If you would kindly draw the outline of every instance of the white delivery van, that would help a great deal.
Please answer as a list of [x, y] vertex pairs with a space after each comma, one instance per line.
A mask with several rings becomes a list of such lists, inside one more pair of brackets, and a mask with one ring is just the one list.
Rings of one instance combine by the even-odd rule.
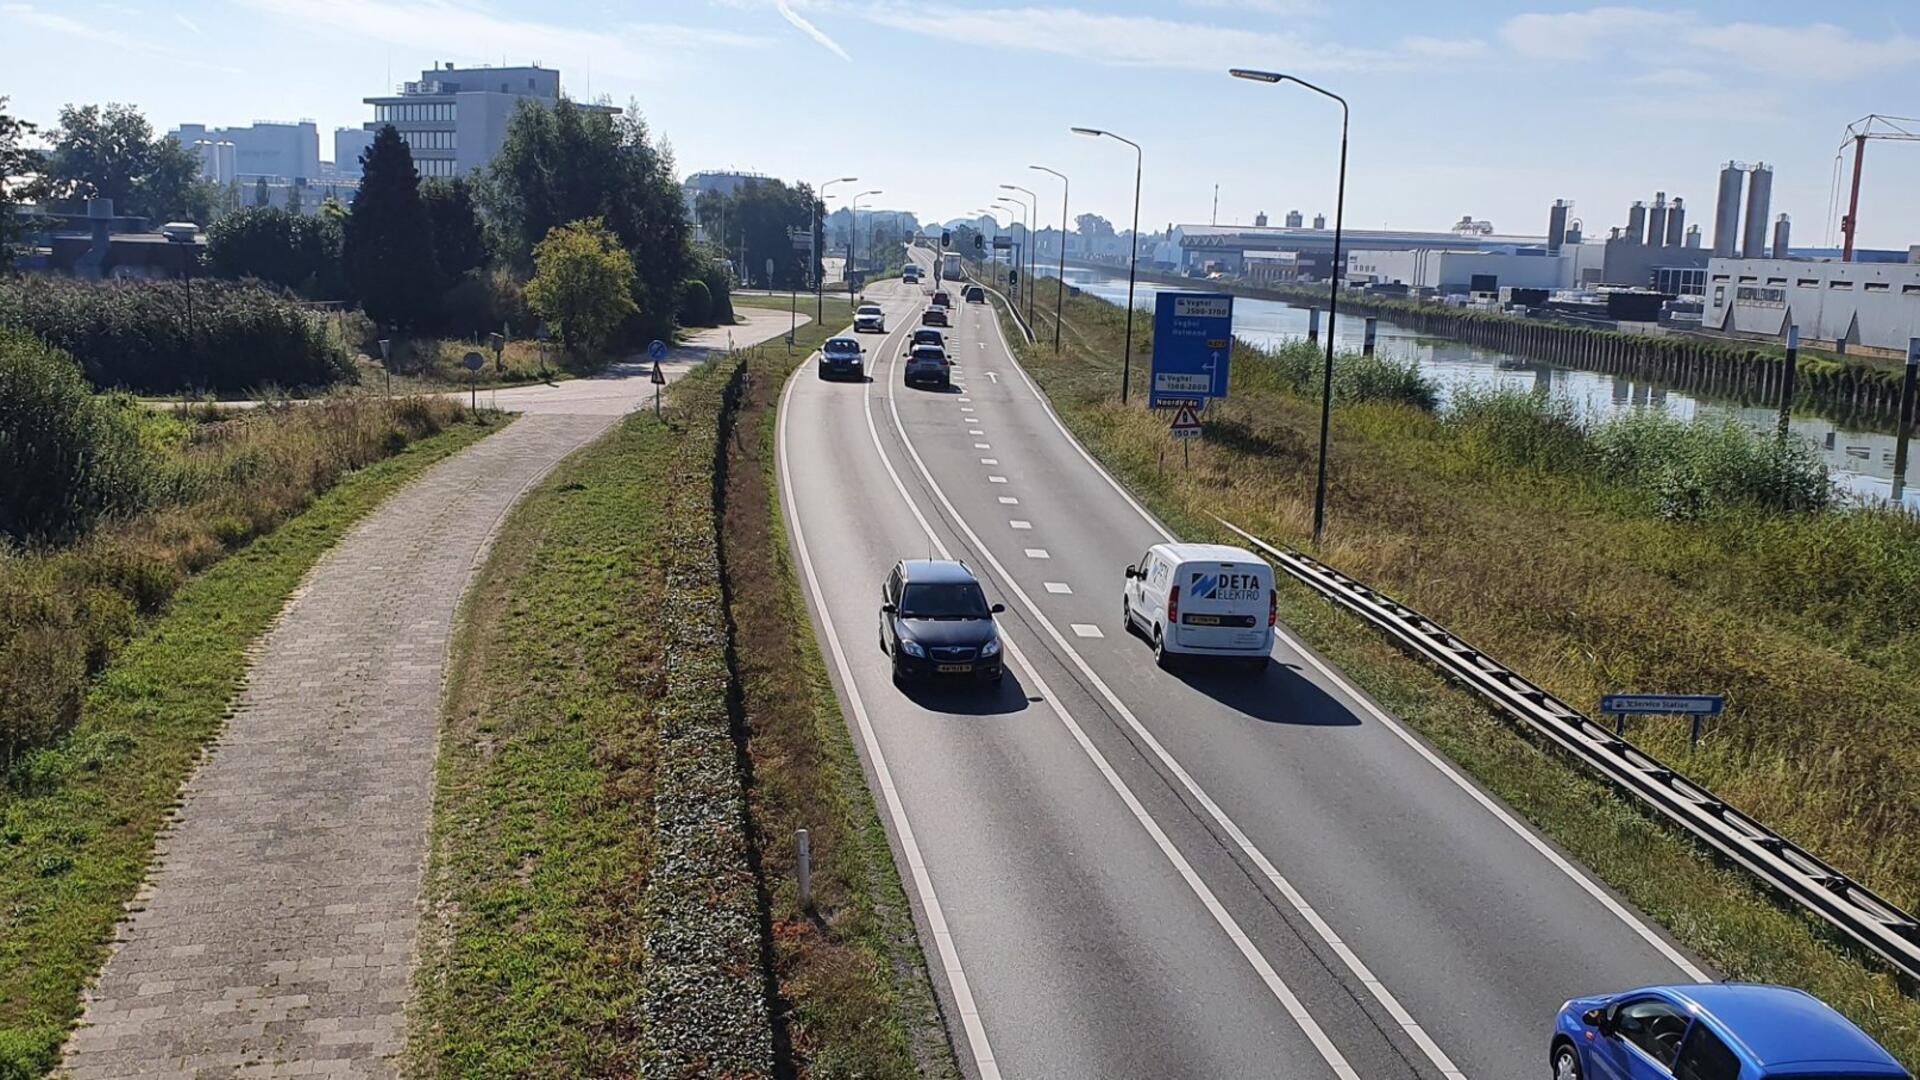
[[1155, 545], [1135, 565], [1127, 568], [1123, 597], [1123, 613], [1127, 629], [1145, 635], [1153, 644], [1157, 662], [1164, 667], [1176, 656], [1212, 656], [1238, 658], [1256, 669], [1264, 669], [1272, 648], [1277, 609], [1272, 568], [1256, 555], [1242, 548], [1213, 544], [1176, 543]]

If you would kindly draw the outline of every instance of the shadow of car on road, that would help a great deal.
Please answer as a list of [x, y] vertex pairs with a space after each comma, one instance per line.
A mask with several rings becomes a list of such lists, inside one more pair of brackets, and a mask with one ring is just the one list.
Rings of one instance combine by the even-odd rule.
[[1015, 673], [1009, 667], [997, 685], [967, 680], [948, 680], [929, 678], [896, 680], [895, 687], [913, 703], [930, 712], [964, 716], [1010, 715], [1026, 710], [1037, 699], [1031, 698]]
[[[1266, 723], [1319, 727], [1349, 727], [1362, 723], [1354, 712], [1303, 675], [1298, 665], [1270, 659], [1256, 671], [1241, 658], [1172, 655], [1165, 673], [1226, 707]], [[1150, 640], [1137, 626], [1129, 626], [1127, 635], [1143, 645], [1143, 659], [1151, 663]]]

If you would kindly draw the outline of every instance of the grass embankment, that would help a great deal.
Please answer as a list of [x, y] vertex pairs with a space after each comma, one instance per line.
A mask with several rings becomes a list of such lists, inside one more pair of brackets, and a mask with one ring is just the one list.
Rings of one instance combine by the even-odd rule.
[[[425, 338], [394, 343], [393, 372], [389, 380], [377, 353], [362, 356], [358, 365], [360, 393], [384, 394], [390, 382], [393, 393], [422, 393], [467, 389], [471, 384], [483, 389], [562, 381], [593, 373], [602, 363], [601, 359], [572, 357], [558, 346], [523, 340], [508, 341], [498, 359], [488, 342]], [[469, 372], [462, 361], [469, 352], [479, 352], [485, 362], [477, 372]]]
[[[822, 317], [800, 324], [795, 332], [793, 355], [797, 358], [816, 350], [829, 338], [849, 329], [853, 318], [853, 302], [849, 297], [826, 295], [821, 301]], [[790, 298], [776, 295], [735, 295], [733, 299], [735, 307], [788, 312]], [[799, 299], [798, 312], [811, 319], [817, 308], [804, 292]], [[786, 351], [784, 336], [762, 344], [759, 349]]]
[[[1726, 692], [1729, 710], [1691, 754], [1683, 721], [1636, 721], [1629, 737], [1911, 910], [1920, 899], [1920, 523], [1903, 514], [1863, 510], [1780, 510], [1796, 501], [1768, 484], [1804, 482], [1803, 461], [1642, 418], [1643, 432], [1582, 432], [1549, 406], [1502, 398], [1447, 418], [1389, 399], [1368, 401], [1350, 386], [1335, 407], [1326, 560], [1430, 615], [1571, 703], [1591, 705], [1603, 691]], [[1600, 783], [1535, 745], [1464, 694], [1304, 588], [1283, 590], [1283, 616], [1305, 639], [1727, 976], [1802, 985], [1853, 1017], [1909, 1063], [1920, 1063], [1920, 1003], [1817, 926]], [[1184, 536], [1221, 537], [1213, 512], [1279, 543], [1304, 546], [1310, 526], [1318, 409], [1313, 395], [1295, 392], [1288, 359], [1237, 353], [1232, 396], [1206, 412], [1206, 438], [1193, 444], [1191, 469], [1169, 454], [1164, 419], [1114, 402], [1123, 312], [1088, 296], [1069, 300], [1062, 358], [1052, 356], [1049, 311], [1040, 315], [1042, 344], [1019, 352], [1066, 422], [1092, 450]], [[1135, 320], [1136, 360], [1150, 352], [1150, 328]]]
[[[207, 742], [217, 734], [248, 669], [250, 646], [274, 619], [310, 568], [357, 521], [421, 472], [500, 426], [497, 419], [463, 422], [415, 402], [437, 427], [411, 429], [390, 419], [382, 426], [344, 422], [334, 407], [249, 416], [225, 432], [200, 434], [221, 444], [225, 475], [274, 479], [265, 491], [237, 486], [212, 503], [178, 508], [102, 531], [73, 551], [0, 560], [0, 578], [67, 582], [42, 600], [80, 599], [72, 614], [88, 617], [97, 605], [115, 609], [104, 670], [85, 682], [70, 731], [18, 760], [0, 791], [0, 1076], [33, 1076], [53, 1068], [68, 1027], [79, 1011], [81, 988], [99, 969], [112, 928], [145, 877], [156, 832]], [[60, 608], [10, 610], [7, 648], [43, 645], [63, 656], [82, 629], [66, 623]], [[116, 566], [142, 567], [137, 579], [160, 586], [150, 617], [117, 590], [124, 580], [95, 571]], [[374, 462], [330, 456], [354, 446], [377, 451]], [[22, 665], [49, 661], [23, 658], [8, 665], [8, 676], [35, 674]], [[24, 696], [9, 689], [0, 707], [15, 709]], [[324, 461], [305, 452], [327, 449]]]
[[756, 883], [748, 862], [728, 699], [727, 643], [714, 543], [712, 462], [730, 365], [697, 372], [676, 386], [673, 418], [636, 413], [558, 469], [510, 515], [466, 607], [452, 671], [436, 801], [428, 936], [419, 973], [413, 1051], [421, 1074], [444, 1075], [768, 1075], [772, 1064]]
[[[781, 348], [763, 347], [751, 361], [730, 450], [723, 534], [736, 655], [753, 781], [750, 796], [765, 880], [770, 884], [773, 960], [796, 1072], [819, 1077], [958, 1077], [937, 1011], [907, 901], [802, 598], [778, 502], [774, 452], [777, 402], [792, 366], [847, 323], [830, 318], [822, 327], [802, 327], [802, 350], [789, 360]], [[794, 881], [794, 832], [808, 829], [813, 863], [813, 910], [801, 910]]]
[[[765, 469], [773, 397], [790, 362], [780, 346], [762, 346], [753, 358], [730, 356], [676, 383], [665, 422], [640, 412], [564, 464], [509, 516], [465, 609], [450, 686], [438, 784], [429, 918], [414, 1017], [413, 1062], [421, 1075], [894, 1076], [911, 1073], [916, 1051], [935, 1061], [944, 1048], [905, 902], [777, 539]], [[791, 830], [813, 828], [819, 921], [793, 911]], [[747, 386], [747, 418], [736, 429], [732, 400]], [[827, 333], [803, 326], [801, 348]], [[725, 512], [723, 549], [715, 514]]]

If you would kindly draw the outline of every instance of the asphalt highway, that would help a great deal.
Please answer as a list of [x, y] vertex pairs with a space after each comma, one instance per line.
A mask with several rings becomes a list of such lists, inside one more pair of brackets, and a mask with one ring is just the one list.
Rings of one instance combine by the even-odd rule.
[[[818, 633], [888, 827], [959, 1056], [971, 1075], [989, 1077], [1521, 1077], [1547, 1074], [1547, 1036], [1557, 1006], [1577, 995], [1709, 976], [1662, 935], [1284, 631], [1266, 673], [1157, 669], [1147, 644], [1120, 624], [1121, 570], [1169, 535], [1079, 448], [1014, 360], [988, 305], [959, 304], [947, 342], [958, 363], [952, 392], [901, 386], [900, 355], [931, 290], [888, 281], [867, 290], [889, 312], [887, 335], [867, 335], [869, 382], [824, 382], [805, 364], [787, 386], [779, 427], [782, 500]], [[931, 556], [963, 559], [997, 603], [1010, 664], [1002, 687], [895, 687], [877, 638], [880, 585], [895, 560]]]

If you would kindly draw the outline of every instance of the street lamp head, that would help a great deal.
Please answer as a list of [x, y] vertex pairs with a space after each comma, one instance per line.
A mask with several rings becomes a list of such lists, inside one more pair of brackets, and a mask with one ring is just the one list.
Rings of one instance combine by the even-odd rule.
[[847, 176], [828, 182], [835, 183], [842, 183], [857, 182], [858, 178], [851, 176]]
[[1105, 134], [1104, 130], [1091, 128], [1075, 126], [1071, 128], [1072, 132], [1080, 135], [1097, 137]]
[[1229, 71], [1233, 77], [1272, 84], [1276, 84], [1285, 80], [1289, 77], [1284, 74], [1253, 69], [1234, 68]]

